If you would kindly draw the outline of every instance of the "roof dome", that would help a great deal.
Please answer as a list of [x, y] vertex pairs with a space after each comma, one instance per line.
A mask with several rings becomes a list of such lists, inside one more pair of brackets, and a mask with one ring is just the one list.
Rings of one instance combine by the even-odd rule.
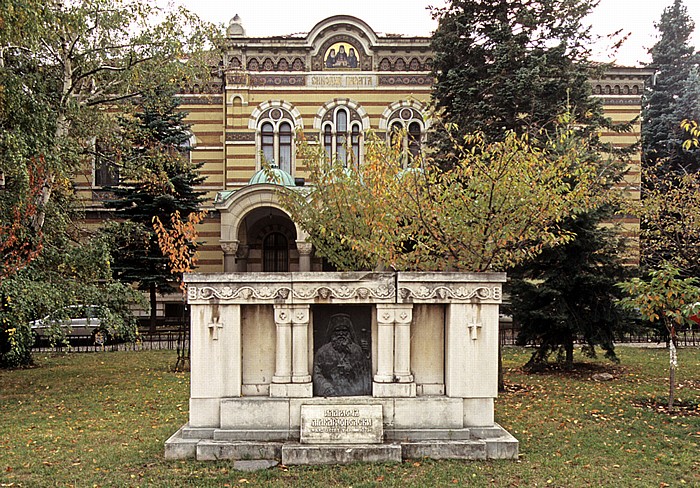
[[241, 19], [237, 13], [230, 21], [229, 25], [227, 29], [227, 37], [246, 37], [246, 32], [242, 24]]
[[249, 185], [260, 184], [274, 184], [289, 187], [296, 187], [294, 179], [290, 174], [273, 164], [272, 164], [269, 170], [264, 169], [264, 168], [255, 173], [249, 181]]

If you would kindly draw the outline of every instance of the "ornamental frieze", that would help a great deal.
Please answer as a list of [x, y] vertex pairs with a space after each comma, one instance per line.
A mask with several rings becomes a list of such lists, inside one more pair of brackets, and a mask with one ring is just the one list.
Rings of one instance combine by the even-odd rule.
[[411, 85], [426, 86], [432, 86], [434, 79], [431, 75], [380, 75], [378, 78], [379, 85], [388, 86], [407, 86]]
[[412, 286], [402, 284], [399, 288], [399, 296], [402, 302], [421, 301], [435, 302], [474, 301], [495, 301], [500, 302], [502, 297], [501, 286], [461, 286], [439, 285], [429, 285], [417, 283]]
[[249, 75], [250, 86], [278, 86], [282, 87], [297, 86], [304, 86], [306, 81], [306, 77], [302, 75]]
[[226, 132], [226, 142], [255, 142], [255, 132]]

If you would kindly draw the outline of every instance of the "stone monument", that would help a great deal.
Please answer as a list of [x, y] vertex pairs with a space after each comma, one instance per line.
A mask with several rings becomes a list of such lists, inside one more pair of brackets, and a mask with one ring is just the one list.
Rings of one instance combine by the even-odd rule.
[[347, 463], [357, 461], [400, 461], [405, 458], [517, 459], [519, 442], [494, 421], [493, 401], [497, 394], [498, 344], [498, 314], [504, 273], [422, 273], [386, 272], [318, 273], [237, 273], [185, 275], [191, 314], [191, 385], [189, 422], [165, 442], [165, 457], [172, 459], [269, 459], [288, 464]]

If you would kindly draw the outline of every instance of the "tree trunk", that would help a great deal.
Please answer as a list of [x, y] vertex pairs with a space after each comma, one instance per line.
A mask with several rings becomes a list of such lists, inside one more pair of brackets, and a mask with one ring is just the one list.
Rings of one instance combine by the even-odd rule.
[[149, 333], [153, 334], [156, 333], [157, 321], [157, 304], [156, 287], [155, 283], [151, 283], [149, 287], [150, 303], [150, 312]]
[[505, 387], [503, 374], [502, 355], [502, 346], [500, 338], [500, 328], [499, 331], [498, 354], [498, 392], [505, 392]]
[[669, 347], [669, 391], [668, 410], [672, 411], [674, 407], [675, 387], [675, 372], [677, 365], [676, 335], [675, 327], [672, 323], [669, 329], [670, 334]]
[[565, 351], [565, 363], [566, 367], [573, 367], [574, 361], [574, 342], [573, 338], [569, 337], [564, 345]]

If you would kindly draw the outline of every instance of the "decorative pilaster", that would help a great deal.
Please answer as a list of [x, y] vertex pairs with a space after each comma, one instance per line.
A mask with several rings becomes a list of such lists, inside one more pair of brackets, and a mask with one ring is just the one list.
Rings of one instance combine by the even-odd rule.
[[308, 353], [309, 344], [308, 343], [308, 335], [310, 322], [309, 319], [309, 305], [297, 305], [292, 307], [292, 336], [293, 340], [292, 351], [293, 355], [292, 364], [292, 383], [307, 383], [311, 384], [312, 379], [308, 367], [309, 362]]
[[416, 387], [410, 367], [410, 327], [412, 319], [412, 304], [377, 304], [377, 373], [374, 377], [373, 390], [373, 397], [411, 397], [416, 396]]
[[377, 372], [374, 377], [374, 383], [390, 383], [394, 381], [394, 362], [393, 358], [394, 338], [394, 312], [392, 304], [376, 304], [377, 324]]
[[313, 393], [312, 379], [309, 372], [308, 339], [308, 332], [310, 321], [309, 315], [310, 307], [307, 303], [306, 305], [275, 305], [275, 319], [277, 335], [276, 362], [276, 370], [270, 386], [270, 397], [311, 397]]
[[272, 383], [290, 383], [292, 374], [292, 315], [288, 306], [276, 306], [274, 308], [274, 313], [276, 329], [276, 344], [275, 373], [272, 378]]
[[412, 305], [396, 305], [394, 323], [394, 374], [397, 382], [404, 383], [412, 383], [414, 380], [411, 370], [410, 358], [411, 352], [410, 345], [412, 314]]

